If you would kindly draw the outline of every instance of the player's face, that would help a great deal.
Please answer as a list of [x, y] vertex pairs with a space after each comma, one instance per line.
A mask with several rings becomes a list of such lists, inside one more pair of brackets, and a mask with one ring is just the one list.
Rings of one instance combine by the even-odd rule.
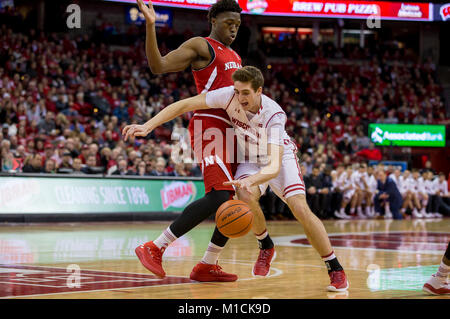
[[260, 86], [256, 92], [252, 87], [250, 82], [246, 82], [234, 81], [234, 90], [239, 102], [245, 111], [249, 111], [253, 113], [257, 112], [260, 106], [262, 89]]
[[219, 38], [220, 42], [221, 42], [228, 46], [232, 44], [236, 37], [240, 24], [241, 24], [240, 13], [234, 12], [220, 12], [216, 17], [211, 19], [212, 27], [215, 33]]

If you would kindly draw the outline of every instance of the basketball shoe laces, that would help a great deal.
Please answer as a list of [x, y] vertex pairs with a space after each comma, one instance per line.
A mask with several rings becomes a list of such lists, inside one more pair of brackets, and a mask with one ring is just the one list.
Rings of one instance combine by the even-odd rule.
[[261, 249], [260, 252], [258, 259], [256, 264], [259, 266], [265, 266], [269, 264], [269, 259], [271, 255], [271, 251], [268, 249]]
[[211, 267], [213, 268], [209, 271], [212, 273], [219, 275], [225, 274], [226, 273], [222, 271], [222, 267], [218, 265], [218, 262], [216, 262], [216, 264]]
[[345, 278], [344, 273], [343, 271], [332, 271], [330, 275], [331, 275], [331, 282], [334, 283], [343, 283]]
[[153, 260], [159, 264], [162, 264], [162, 256], [165, 249], [164, 247], [160, 249], [152, 249], [148, 247], [146, 247], [149, 253]]

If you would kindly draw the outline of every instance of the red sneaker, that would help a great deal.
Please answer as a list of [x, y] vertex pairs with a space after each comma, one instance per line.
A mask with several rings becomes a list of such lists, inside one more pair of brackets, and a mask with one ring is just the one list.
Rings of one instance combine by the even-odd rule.
[[221, 267], [217, 264], [206, 264], [199, 262], [193, 269], [190, 275], [190, 279], [193, 280], [203, 282], [233, 282], [237, 280], [237, 275], [223, 272]]
[[332, 292], [336, 292], [347, 291], [349, 284], [346, 278], [346, 273], [342, 270], [340, 271], [332, 271], [329, 273], [330, 279], [331, 281], [329, 286], [327, 286], [327, 290]]
[[274, 248], [270, 248], [272, 249], [260, 249], [260, 252], [257, 260], [253, 268], [252, 272], [253, 276], [264, 276], [262, 277], [268, 276], [270, 269], [271, 263], [276, 257], [276, 253]]
[[135, 250], [136, 254], [143, 266], [160, 278], [165, 277], [165, 272], [162, 266], [162, 256], [165, 249], [160, 249], [151, 241], [139, 246]]
[[430, 294], [437, 295], [443, 295], [450, 294], [450, 285], [448, 282], [439, 280], [434, 273], [424, 285], [422, 290]]

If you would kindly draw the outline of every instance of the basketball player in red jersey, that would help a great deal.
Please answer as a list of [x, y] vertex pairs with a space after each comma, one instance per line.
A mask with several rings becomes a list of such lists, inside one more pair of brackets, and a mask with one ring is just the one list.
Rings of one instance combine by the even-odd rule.
[[[161, 57], [157, 44], [155, 26], [156, 16], [151, 1], [146, 6], [142, 0], [137, 0], [138, 5], [146, 20], [146, 54], [151, 71], [155, 74], [181, 71], [191, 67], [199, 94], [212, 90], [232, 85], [232, 73], [241, 66], [241, 57], [229, 47], [235, 39], [240, 25], [240, 14], [242, 10], [235, 0], [221, 0], [212, 5], [208, 13], [208, 19], [211, 25], [211, 32], [208, 38], [195, 37], [188, 40], [166, 55]], [[236, 162], [226, 156], [233, 152], [227, 152], [227, 142], [223, 141], [224, 146], [223, 150], [212, 149], [209, 153], [205, 148], [211, 141], [202, 133], [219, 129], [224, 138], [227, 128], [232, 129], [231, 123], [226, 112], [222, 108], [196, 111], [189, 124], [189, 129], [191, 140], [191, 146], [197, 159], [202, 160], [201, 164], [205, 187], [205, 197], [188, 205], [182, 213], [156, 240], [148, 242], [136, 248], [136, 253], [140, 261], [148, 270], [161, 277], [165, 276], [165, 272], [162, 266], [162, 256], [168, 245], [216, 212], [219, 206], [234, 196], [234, 190], [233, 186], [222, 184], [227, 181], [232, 180], [237, 166]], [[216, 228], [203, 258], [193, 269], [190, 278], [199, 281], [236, 281], [238, 276], [223, 272], [217, 262], [220, 253], [228, 239], [219, 232]], [[262, 237], [257, 235], [262, 253], [255, 266], [257, 275], [262, 265], [264, 276], [268, 273], [271, 259], [274, 254], [273, 243], [265, 230]], [[128, 129], [124, 128], [124, 136]]]

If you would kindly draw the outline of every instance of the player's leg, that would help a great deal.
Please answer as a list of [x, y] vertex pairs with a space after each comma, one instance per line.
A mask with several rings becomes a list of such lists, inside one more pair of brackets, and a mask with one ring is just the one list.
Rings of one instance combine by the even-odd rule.
[[[163, 231], [154, 241], [150, 241], [137, 247], [135, 251], [140, 261], [148, 270], [161, 277], [166, 276], [162, 266], [162, 257], [164, 252], [169, 245], [216, 212], [218, 207], [230, 198], [230, 192], [226, 190], [212, 190], [206, 194], [203, 198], [197, 200], [188, 205], [172, 224]], [[223, 247], [227, 240], [223, 240], [218, 243]]]
[[[344, 271], [333, 251], [328, 235], [322, 222], [311, 210], [307, 203], [304, 183], [301, 174], [296, 157], [289, 157], [285, 156], [283, 160], [279, 175], [269, 182], [271, 189], [282, 199], [287, 203], [294, 216], [302, 225], [308, 240], [322, 258], [326, 265], [332, 283], [326, 288], [330, 291], [344, 291], [348, 289], [348, 282]], [[296, 172], [296, 165], [298, 169]]]
[[341, 219], [349, 219], [352, 217], [348, 215], [347, 215], [345, 211], [345, 209], [350, 202], [351, 200], [351, 193], [348, 191], [347, 191], [342, 194], [342, 199], [340, 208], [339, 212], [335, 212], [335, 216]]
[[408, 190], [405, 194], [405, 192], [402, 193], [403, 203], [401, 208], [400, 209], [400, 213], [404, 216], [402, 217], [406, 218], [406, 210], [410, 205], [410, 194]]
[[347, 290], [349, 285], [344, 271], [333, 251], [328, 235], [324, 226], [320, 220], [309, 208], [304, 194], [294, 194], [294, 195], [286, 199], [288, 205], [296, 219], [301, 223], [303, 227], [308, 240], [322, 258], [326, 265], [332, 283], [326, 288], [330, 291], [343, 291]]
[[412, 192], [412, 200], [414, 208], [413, 208], [412, 212], [412, 216], [415, 218], [422, 218], [424, 217], [422, 213], [419, 211], [421, 208], [420, 200], [419, 199], [418, 193]]
[[353, 189], [352, 189], [348, 191], [349, 193], [350, 199], [350, 216], [353, 217], [355, 216], [355, 213], [358, 200], [357, 192]]
[[[273, 261], [276, 256], [273, 242], [268, 232], [265, 217], [259, 203], [260, 198], [267, 188], [267, 184], [256, 186], [251, 188], [251, 194], [244, 190], [238, 189], [237, 192], [238, 199], [242, 200], [248, 204], [254, 215], [252, 230], [257, 238], [260, 251], [256, 262], [251, 273], [255, 276], [265, 276], [269, 275], [271, 262]], [[256, 164], [248, 163], [243, 163], [238, 166], [235, 176], [236, 179], [241, 179], [257, 173], [260, 169]]]
[[357, 217], [361, 219], [365, 219], [367, 218], [364, 214], [363, 212], [362, 205], [364, 197], [363, 190], [359, 189], [356, 191], [357, 197], [356, 209], [357, 211]]
[[422, 193], [422, 191], [419, 195], [421, 204], [421, 208], [420, 213], [426, 218], [433, 218], [433, 215], [428, 212], [427, 210], [429, 199], [429, 197], [427, 193]]
[[441, 295], [450, 294], [450, 285], [448, 281], [448, 277], [450, 274], [450, 243], [449, 241], [447, 248], [443, 257], [440, 264], [438, 271], [430, 277], [430, 279], [424, 284], [423, 289], [425, 292], [436, 295]]
[[[193, 280], [205, 282], [211, 282], [236, 281], [238, 277], [234, 274], [230, 274], [223, 271], [221, 267], [217, 264], [220, 255], [228, 239], [216, 227], [202, 259], [193, 269], [189, 277]], [[214, 189], [229, 191], [230, 196], [211, 208], [213, 214], [215, 214], [220, 205], [234, 196], [234, 188], [231, 186], [227, 186], [223, 185], [224, 182], [232, 180], [234, 171], [231, 163], [224, 161], [225, 154], [218, 153], [211, 157], [207, 166], [205, 165], [203, 172], [205, 186], [206, 190], [210, 187]]]

